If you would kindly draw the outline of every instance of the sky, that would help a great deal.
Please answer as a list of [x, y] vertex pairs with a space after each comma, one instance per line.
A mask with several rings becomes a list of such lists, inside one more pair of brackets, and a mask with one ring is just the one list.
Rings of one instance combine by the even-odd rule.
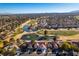
[[68, 12], [72, 11], [79, 10], [79, 3], [0, 3], [0, 13], [15, 13], [13, 14], [18, 13], [59, 13]]

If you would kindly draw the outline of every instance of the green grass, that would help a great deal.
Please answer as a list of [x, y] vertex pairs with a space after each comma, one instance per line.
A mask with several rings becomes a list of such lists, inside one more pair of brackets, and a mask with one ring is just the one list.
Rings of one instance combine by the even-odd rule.
[[52, 31], [51, 34], [55, 35], [59, 35], [68, 36], [79, 34], [79, 32], [75, 31]]
[[[56, 31], [48, 31], [47, 35], [61, 35], [66, 36], [70, 36], [74, 35], [79, 34], [79, 31], [70, 30], [66, 31], [65, 30], [63, 31], [58, 30]], [[44, 35], [44, 31], [42, 30], [41, 30], [37, 32], [40, 36], [40, 34], [43, 35]]]

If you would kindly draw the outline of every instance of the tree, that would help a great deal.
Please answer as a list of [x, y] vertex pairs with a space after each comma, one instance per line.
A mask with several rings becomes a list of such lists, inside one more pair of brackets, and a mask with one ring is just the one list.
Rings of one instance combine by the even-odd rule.
[[57, 37], [55, 35], [53, 39], [55, 42], [57, 39]]
[[35, 39], [32, 39], [31, 42], [31, 44], [35, 44]]
[[14, 46], [10, 52], [10, 55], [13, 56], [16, 54], [16, 48]]
[[14, 38], [10, 38], [9, 42], [11, 43], [15, 43], [15, 39]]
[[65, 42], [64, 42], [61, 47], [61, 49], [66, 51], [70, 50], [71, 47], [69, 43]]
[[4, 47], [3, 46], [3, 40], [0, 39], [0, 48]]
[[46, 36], [48, 32], [47, 31], [46, 29], [44, 32], [45, 37]]
[[71, 45], [71, 49], [77, 52], [79, 52], [79, 48], [77, 46], [73, 45]]
[[3, 41], [4, 46], [6, 46], [10, 44], [8, 41]]

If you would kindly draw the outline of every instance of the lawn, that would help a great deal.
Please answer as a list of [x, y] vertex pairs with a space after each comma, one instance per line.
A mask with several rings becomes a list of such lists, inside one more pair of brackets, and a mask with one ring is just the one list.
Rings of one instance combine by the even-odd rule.
[[[79, 34], [79, 31], [73, 30], [47, 30], [47, 35], [59, 35], [66, 36], [70, 36], [74, 35]], [[38, 33], [36, 34], [40, 34], [43, 35], [44, 34], [44, 30], [40, 30], [36, 32]]]

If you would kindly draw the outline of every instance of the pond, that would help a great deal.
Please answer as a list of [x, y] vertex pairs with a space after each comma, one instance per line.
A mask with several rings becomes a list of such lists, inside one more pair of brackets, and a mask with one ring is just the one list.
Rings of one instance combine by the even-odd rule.
[[23, 28], [24, 31], [29, 32], [30, 30], [28, 25], [25, 25]]
[[26, 34], [22, 36], [21, 39], [26, 40], [39, 40], [37, 41], [44, 40], [50, 40], [54, 38], [54, 36], [42, 36], [35, 34]]
[[22, 36], [21, 39], [26, 40], [30, 40], [35, 39], [36, 41], [39, 36], [35, 34], [26, 34]]
[[29, 32], [31, 31], [29, 30], [33, 31], [36, 31], [37, 29], [31, 26], [25, 25], [23, 28], [24, 31]]

